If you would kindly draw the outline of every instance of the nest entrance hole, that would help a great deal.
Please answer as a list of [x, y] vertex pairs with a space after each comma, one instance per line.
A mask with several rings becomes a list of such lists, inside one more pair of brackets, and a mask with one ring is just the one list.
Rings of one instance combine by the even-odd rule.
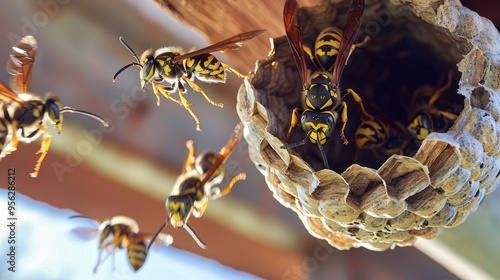
[[[340, 173], [354, 163], [373, 168], [377, 168], [389, 157], [382, 152], [392, 147], [405, 146], [398, 154], [413, 156], [419, 148], [419, 142], [414, 140], [408, 133], [406, 128], [416, 112], [426, 108], [429, 99], [436, 90], [447, 84], [449, 74], [451, 78], [451, 85], [445, 89], [433, 106], [437, 110], [459, 115], [463, 108], [465, 98], [457, 93], [460, 75], [456, 66], [462, 57], [461, 47], [447, 32], [424, 21], [413, 14], [408, 7], [397, 7], [389, 3], [366, 6], [361, 28], [355, 42], [361, 42], [365, 36], [370, 36], [370, 42], [363, 47], [354, 51], [345, 69], [340, 85], [342, 90], [350, 88], [356, 91], [361, 97], [368, 112], [391, 126], [397, 134], [380, 145], [358, 151], [358, 160], [354, 161], [357, 149], [355, 138], [356, 131], [363, 120], [360, 108], [349, 95], [344, 98], [348, 106], [348, 121], [345, 134], [350, 144], [344, 146], [339, 136], [340, 123], [338, 122], [332, 135], [324, 146], [331, 169]], [[342, 29], [345, 23], [349, 1], [344, 1], [338, 7], [325, 1], [320, 6], [303, 8], [303, 45], [314, 47], [314, 41], [323, 28], [333, 25]], [[302, 98], [294, 98], [301, 93], [300, 82], [287, 95], [280, 92], [264, 92], [264, 94], [277, 94], [271, 100], [283, 98], [286, 109], [276, 110], [275, 104], [262, 104], [270, 111], [276, 114], [284, 135], [288, 129], [292, 110], [296, 107], [303, 108]], [[287, 81], [298, 80], [298, 75], [286, 40], [279, 38], [275, 40], [274, 60], [287, 67], [273, 67], [274, 71], [282, 71], [281, 75], [287, 75]], [[320, 153], [316, 145], [309, 142], [294, 149], [316, 171], [324, 168]], [[292, 143], [302, 140], [306, 133], [299, 127], [295, 127], [287, 142]], [[444, 128], [440, 128], [443, 133], [451, 126], [453, 121]], [[311, 71], [315, 67], [308, 61]], [[296, 99], [295, 104], [289, 101]], [[406, 145], [401, 144], [406, 141]]]

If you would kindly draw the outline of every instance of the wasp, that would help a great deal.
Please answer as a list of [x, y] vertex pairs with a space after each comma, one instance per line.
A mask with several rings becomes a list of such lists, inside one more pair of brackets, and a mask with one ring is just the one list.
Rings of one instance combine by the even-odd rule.
[[[302, 93], [305, 99], [305, 109], [295, 108], [292, 113], [290, 125], [287, 135], [289, 137], [293, 128], [298, 124], [298, 115], [301, 115], [300, 121], [303, 129], [306, 133], [306, 137], [301, 141], [291, 144], [286, 144], [281, 148], [293, 148], [305, 144], [308, 140], [317, 145], [321, 153], [325, 168], [329, 168], [327, 158], [323, 146], [331, 135], [338, 119], [340, 111], [340, 120], [342, 124], [340, 131], [340, 136], [344, 144], [348, 143], [344, 131], [348, 120], [347, 105], [343, 98], [350, 94], [354, 100], [361, 108], [363, 114], [370, 119], [374, 119], [365, 110], [360, 96], [353, 89], [347, 89], [341, 92], [339, 86], [340, 78], [350, 55], [356, 46], [353, 42], [360, 26], [364, 8], [364, 0], [354, 0], [352, 8], [348, 12], [346, 24], [342, 32], [336, 29], [327, 29], [319, 35], [315, 45], [316, 50], [314, 56], [309, 48], [304, 48], [302, 42], [302, 35], [299, 8], [296, 0], [286, 0], [283, 16], [286, 34], [300, 77], [303, 86]], [[309, 55], [316, 69], [309, 75], [305, 59], [304, 52]]]
[[[200, 120], [191, 108], [191, 105], [184, 96], [186, 92], [186, 85], [190, 87], [195, 91], [201, 93], [208, 102], [215, 106], [223, 108], [223, 104], [215, 102], [209, 98], [207, 94], [194, 82], [195, 78], [203, 82], [212, 83], [225, 83], [226, 79], [226, 71], [230, 71], [242, 78], [246, 77], [230, 66], [219, 61], [215, 56], [209, 53], [220, 51], [224, 51], [237, 49], [242, 46], [242, 42], [249, 40], [265, 32], [264, 28], [239, 34], [227, 39], [204, 48], [186, 53], [179, 47], [164, 47], [154, 51], [151, 49], [146, 50], [139, 58], [133, 49], [126, 43], [122, 37], [119, 38], [120, 42], [132, 53], [136, 61], [126, 65], [117, 71], [113, 78], [113, 82], [121, 72], [132, 66], [136, 66], [140, 68], [140, 82], [143, 89], [147, 83], [151, 83], [153, 91], [157, 98], [157, 105], [160, 106], [160, 93], [165, 97], [177, 103], [182, 106], [189, 112], [196, 122], [196, 130], [200, 131]], [[179, 94], [180, 100], [172, 96], [177, 90]], [[169, 82], [169, 86], [161, 84], [164, 81]]]
[[362, 119], [362, 121], [355, 132], [355, 140], [357, 149], [354, 158], [354, 162], [357, 162], [359, 158], [359, 154], [361, 150], [371, 150], [377, 160], [382, 161], [394, 154], [403, 154], [404, 151], [408, 144], [408, 133], [403, 124], [398, 121], [392, 120], [378, 116], [372, 120], [366, 119]]
[[18, 45], [14, 46], [7, 64], [7, 70], [12, 76], [10, 82], [10, 88], [0, 82], [0, 143], [1, 157], [16, 151], [19, 142], [29, 143], [42, 136], [42, 141], [41, 146], [37, 153], [40, 154], [33, 172], [29, 174], [33, 177], [37, 177], [43, 160], [48, 152], [52, 136], [47, 130], [47, 123], [54, 125], [58, 134], [62, 131], [63, 117], [63, 113], [76, 113], [85, 115], [93, 118], [101, 122], [106, 128], [109, 124], [101, 117], [85, 111], [77, 110], [71, 107], [63, 107], [57, 97], [53, 96], [49, 96], [43, 100], [37, 96], [29, 92], [29, 88], [31, 73], [34, 63], [37, 51], [37, 44], [36, 39], [32, 36], [24, 36]]
[[408, 131], [414, 140], [420, 143], [432, 132], [443, 132], [450, 128], [453, 123], [456, 119], [458, 115], [445, 111], [441, 110], [435, 105], [442, 94], [444, 92], [450, 88], [452, 81], [452, 73], [449, 71], [447, 82], [445, 85], [433, 91], [433, 89], [426, 85], [420, 87], [414, 92], [412, 104], [417, 107], [416, 109], [410, 118], [410, 121], [407, 127]]
[[147, 256], [149, 245], [153, 244], [157, 245], [168, 246], [172, 244], [173, 240], [172, 236], [165, 234], [156, 235], [154, 242], [152, 241], [153, 233], [145, 233], [139, 232], [139, 227], [137, 223], [134, 219], [124, 216], [117, 216], [105, 219], [103, 222], [86, 216], [76, 215], [69, 218], [83, 218], [90, 219], [99, 224], [99, 229], [77, 228], [73, 231], [81, 238], [87, 238], [95, 236], [99, 236], [99, 242], [98, 247], [99, 251], [97, 263], [94, 268], [93, 272], [96, 273], [99, 265], [101, 264], [101, 257], [104, 250], [108, 251], [106, 258], [110, 255], [114, 255], [116, 249], [122, 249], [126, 248], [129, 262], [135, 271], [139, 270], [143, 265]]
[[242, 172], [233, 177], [228, 184], [223, 189], [215, 186], [221, 184], [224, 177], [224, 164], [239, 142], [242, 134], [242, 124], [240, 123], [235, 128], [228, 142], [219, 152], [209, 151], [204, 152], [195, 157], [195, 149], [192, 141], [187, 141], [188, 154], [182, 169], [181, 175], [177, 178], [172, 191], [166, 202], [166, 208], [169, 214], [165, 223], [161, 225], [157, 232], [159, 234], [169, 222], [175, 229], [182, 228], [186, 229], [201, 248], [205, 249], [206, 245], [201, 241], [187, 223], [191, 215], [197, 218], [201, 217], [206, 209], [209, 200], [214, 200], [230, 193], [234, 184], [238, 181], [246, 179], [246, 174]]

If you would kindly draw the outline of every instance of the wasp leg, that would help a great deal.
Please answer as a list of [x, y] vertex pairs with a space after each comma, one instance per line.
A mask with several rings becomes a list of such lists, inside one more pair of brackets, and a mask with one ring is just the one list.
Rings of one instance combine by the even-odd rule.
[[456, 120], [458, 116], [455, 114], [448, 112], [439, 110], [438, 113], [439, 114], [447, 119], [452, 121]]
[[191, 115], [194, 119], [196, 123], [196, 129], [197, 131], [201, 131], [199, 118], [197, 116], [192, 110], [190, 107], [191, 105], [184, 96], [183, 92], [183, 88], [179, 87], [178, 91], [179, 93], [180, 98], [184, 107]]
[[448, 80], [446, 84], [442, 87], [436, 90], [431, 97], [428, 104], [428, 107], [432, 107], [434, 103], [438, 100], [441, 94], [445, 91], [450, 88], [452, 80], [452, 73], [453, 72], [449, 71], [448, 76]]
[[154, 94], [156, 95], [157, 99], [157, 106], [160, 106], [160, 98], [159, 93], [160, 93], [168, 99], [169, 99], [177, 103], [182, 106], [183, 106], [182, 102], [179, 100], [172, 97], [171, 92], [173, 89], [172, 87], [168, 87], [164, 85], [157, 84], [153, 82], [152, 85]]
[[202, 205], [201, 207], [195, 206], [193, 206], [193, 208], [192, 215], [196, 218], [201, 218], [207, 208], [208, 204], [208, 201], [205, 201]]
[[355, 49], [359, 47], [363, 47], [365, 45], [370, 41], [370, 37], [369, 36], [365, 36], [365, 37], [363, 41], [352, 45], [351, 49], [349, 53], [348, 59], [346, 61], [346, 66], [347, 64], [347, 63], [352, 53]]
[[10, 143], [7, 145], [6, 150], [6, 154], [9, 154], [17, 150], [18, 142], [19, 144], [19, 139], [17, 135], [17, 121], [12, 121], [11, 125], [12, 127], [12, 137]]
[[203, 95], [208, 102], [215, 106], [223, 108], [223, 103], [217, 103], [210, 99], [206, 94], [195, 82], [191, 80], [187, 77], [186, 76], [182, 76], [182, 79], [187, 82], [187, 83], [194, 91], [199, 92]]
[[293, 128], [297, 125], [298, 121], [297, 115], [300, 113], [301, 114], [302, 114], [302, 110], [300, 108], [296, 108], [292, 111], [292, 115], [289, 129], [287, 133], [286, 139], [288, 139], [290, 136]]
[[[96, 273], [99, 265], [105, 262], [110, 255], [112, 255], [113, 260], [112, 261], [112, 266], [113, 272], [115, 269], [115, 263], [114, 256], [116, 249], [118, 245], [117, 244], [113, 244], [113, 240], [111, 240], [101, 246], [101, 247], [98, 254], [98, 259], [93, 271], [95, 273]], [[105, 250], [107, 250], [107, 254], [101, 262], [102, 252]], [[108, 249], [111, 248], [111, 250]]]
[[42, 142], [40, 148], [36, 153], [37, 154], [41, 154], [37, 162], [33, 172], [29, 175], [32, 177], [37, 177], [43, 161], [49, 149], [52, 137], [50, 133], [46, 131], [46, 127], [43, 124], [40, 128], [43, 132], [42, 138]]
[[350, 89], [346, 89], [343, 93], [343, 98], [349, 94], [351, 94], [353, 98], [354, 102], [358, 103], [362, 111], [363, 115], [367, 118], [371, 120], [375, 119], [374, 118], [373, 116], [367, 113], [362, 102], [362, 99], [354, 90]]
[[241, 180], [245, 180], [246, 178], [246, 173], [242, 172], [232, 178], [228, 185], [221, 189], [222, 188], [213, 188], [211, 191], [210, 198], [212, 199], [216, 199], [220, 197], [224, 196], [230, 193], [235, 183]]
[[345, 136], [344, 132], [348, 119], [347, 109], [347, 105], [345, 101], [342, 101], [342, 109], [340, 121], [342, 122], [342, 126], [340, 132], [340, 136], [343, 142], [343, 144], [347, 145], [348, 143], [348, 142]]
[[183, 167], [181, 175], [182, 174], [183, 174], [187, 172], [187, 171], [192, 169], [192, 165], [193, 165], [195, 161], [195, 157], [194, 155], [195, 151], [193, 141], [191, 140], [185, 142], [188, 149], [188, 154]]
[[232, 72], [239, 77], [243, 79], [247, 77], [247, 76], [240, 73], [235, 69], [230, 66], [226, 64], [222, 64], [224, 70], [228, 70]]

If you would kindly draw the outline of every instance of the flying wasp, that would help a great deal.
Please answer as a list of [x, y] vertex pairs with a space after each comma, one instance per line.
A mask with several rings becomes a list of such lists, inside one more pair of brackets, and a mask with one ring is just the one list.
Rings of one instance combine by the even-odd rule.
[[[117, 71], [113, 78], [113, 82], [121, 72], [132, 66], [136, 66], [140, 68], [140, 82], [143, 89], [148, 82], [152, 84], [153, 91], [157, 98], [157, 105], [160, 106], [160, 93], [165, 97], [177, 103], [185, 108], [189, 112], [196, 122], [196, 130], [200, 130], [200, 120], [191, 108], [191, 105], [184, 96], [186, 89], [185, 85], [202, 94], [208, 102], [215, 106], [223, 107], [223, 104], [215, 102], [209, 98], [207, 94], [194, 82], [195, 78], [203, 82], [212, 83], [225, 83], [226, 79], [226, 70], [231, 71], [239, 77], [244, 78], [245, 76], [241, 74], [232, 67], [221, 62], [214, 56], [210, 52], [233, 50], [240, 48], [243, 42], [251, 39], [265, 32], [264, 28], [239, 34], [222, 41], [201, 49], [185, 53], [183, 49], [179, 47], [164, 47], [155, 51], [148, 49], [139, 57], [130, 46], [126, 43], [122, 37], [118, 39], [132, 54], [137, 61], [126, 65]], [[177, 90], [179, 94], [180, 100], [172, 96]], [[169, 82], [169, 86], [161, 84], [164, 81]]]
[[443, 132], [450, 128], [453, 123], [456, 119], [458, 115], [445, 111], [441, 110], [435, 105], [443, 93], [451, 87], [452, 79], [452, 73], [449, 71], [447, 82], [445, 85], [433, 91], [432, 88], [426, 85], [422, 86], [415, 91], [412, 98], [413, 98], [412, 104], [416, 107], [413, 114], [411, 114], [410, 121], [407, 127], [408, 131], [414, 140], [420, 143], [432, 132]]
[[[364, 8], [364, 0], [353, 0], [353, 6], [348, 12], [346, 25], [341, 33], [336, 30], [329, 29], [319, 35], [314, 56], [308, 48], [304, 48], [302, 42], [302, 34], [299, 7], [296, 0], [286, 0], [283, 16], [286, 33], [298, 70], [303, 87], [302, 92], [305, 98], [306, 109], [295, 108], [292, 113], [290, 127], [287, 134], [287, 139], [290, 135], [292, 130], [298, 123], [298, 114], [301, 114], [301, 125], [307, 136], [301, 141], [291, 144], [286, 144], [281, 148], [293, 148], [305, 144], [308, 139], [320, 149], [325, 168], [329, 168], [327, 158], [323, 146], [332, 133], [338, 118], [340, 109], [340, 120], [342, 124], [340, 136], [344, 144], [348, 143], [344, 133], [348, 119], [346, 102], [342, 99], [349, 94], [353, 97], [354, 101], [360, 105], [363, 114], [370, 119], [374, 118], [365, 111], [361, 97], [353, 89], [347, 89], [341, 92], [339, 87], [339, 83], [345, 66], [352, 51], [357, 46], [353, 44], [357, 31], [360, 26]], [[316, 68], [310, 75], [306, 65], [304, 52], [308, 54]], [[327, 33], [333, 40], [327, 39]], [[326, 51], [322, 48], [327, 48], [331, 51]], [[340, 45], [337, 50], [336, 44]]]
[[[139, 227], [136, 221], [126, 216], [117, 216], [105, 219], [103, 222], [86, 216], [76, 215], [69, 218], [83, 218], [90, 219], [99, 224], [98, 229], [85, 228], [81, 227], [74, 229], [74, 232], [81, 238], [87, 239], [95, 236], [99, 236], [99, 242], [98, 247], [99, 251], [97, 263], [94, 268], [93, 272], [96, 273], [99, 265], [110, 255], [114, 256], [115, 250], [126, 248], [129, 262], [135, 271], [139, 270], [143, 265], [147, 257], [148, 249], [153, 243], [156, 245], [168, 246], [173, 243], [173, 238], [167, 234], [160, 234], [156, 236], [154, 242], [152, 241], [153, 233], [145, 233], [139, 232]], [[101, 257], [104, 250], [108, 250], [108, 255], [101, 262]]]
[[37, 96], [29, 92], [29, 88], [31, 73], [34, 63], [37, 50], [37, 44], [36, 39], [32, 36], [26, 36], [21, 39], [19, 44], [13, 47], [7, 66], [8, 73], [12, 75], [10, 82], [10, 89], [0, 81], [0, 143], [1, 157], [16, 151], [19, 142], [29, 143], [42, 135], [42, 141], [41, 146], [37, 153], [40, 154], [33, 172], [29, 174], [33, 177], [37, 177], [43, 160], [48, 152], [52, 136], [47, 130], [47, 122], [55, 126], [58, 134], [62, 131], [63, 113], [76, 113], [85, 115], [93, 118], [101, 122], [106, 128], [109, 124], [100, 117], [91, 113], [79, 110], [69, 107], [63, 107], [57, 97], [53, 96], [48, 96], [43, 101]]
[[239, 142], [242, 135], [242, 124], [240, 123], [235, 128], [228, 142], [219, 152], [207, 151], [202, 153], [195, 157], [195, 149], [192, 141], [187, 141], [188, 154], [182, 170], [181, 175], [177, 178], [172, 191], [166, 202], [166, 208], [169, 214], [165, 223], [158, 228], [157, 235], [170, 223], [175, 228], [185, 228], [201, 248], [205, 249], [206, 245], [201, 241], [187, 223], [191, 215], [197, 218], [201, 217], [206, 209], [209, 200], [214, 200], [230, 193], [234, 184], [238, 181], [246, 179], [246, 174], [242, 172], [233, 177], [226, 187], [220, 188], [215, 186], [222, 183], [224, 176], [224, 164]]

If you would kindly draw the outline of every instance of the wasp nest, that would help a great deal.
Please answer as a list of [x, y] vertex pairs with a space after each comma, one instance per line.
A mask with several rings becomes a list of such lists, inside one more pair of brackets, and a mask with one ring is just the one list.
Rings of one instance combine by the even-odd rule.
[[[499, 34], [491, 22], [461, 5], [458, 1], [443, 0], [396, 0], [374, 1], [366, 0], [364, 16], [356, 41], [360, 42], [365, 34], [372, 38], [367, 45], [354, 51], [346, 67], [340, 85], [342, 89], [352, 88], [362, 97], [368, 112], [376, 116], [381, 115], [402, 126], [395, 138], [383, 143], [402, 147], [391, 155], [383, 152], [389, 150], [388, 145], [357, 149], [355, 136], [358, 127], [363, 120], [359, 107], [347, 96], [349, 120], [345, 132], [349, 144], [344, 146], [339, 136], [339, 125], [324, 146], [331, 169], [324, 169], [322, 158], [316, 146], [310, 142], [290, 150], [282, 148], [285, 143], [293, 143], [302, 140], [306, 135], [299, 125], [286, 140], [293, 108], [303, 108], [302, 87], [286, 37], [275, 38], [269, 56], [257, 62], [255, 74], [241, 86], [238, 96], [238, 113], [245, 126], [244, 136], [249, 144], [250, 157], [264, 176], [269, 187], [278, 201], [296, 212], [310, 233], [340, 249], [362, 246], [374, 250], [383, 250], [396, 246], [412, 245], [417, 237], [428, 239], [436, 237], [443, 228], [458, 226], [475, 210], [485, 196], [499, 185], [500, 129], [500, 78]], [[323, 1], [319, 6], [301, 8], [303, 42], [305, 46], [313, 46], [317, 35], [326, 27], [333, 25], [343, 29], [351, 0]], [[442, 91], [439, 100], [432, 101], [436, 109], [456, 117], [446, 126], [429, 134], [421, 143], [406, 135], [412, 113], [421, 102], [415, 98], [416, 91], [429, 98], [437, 91]]]

